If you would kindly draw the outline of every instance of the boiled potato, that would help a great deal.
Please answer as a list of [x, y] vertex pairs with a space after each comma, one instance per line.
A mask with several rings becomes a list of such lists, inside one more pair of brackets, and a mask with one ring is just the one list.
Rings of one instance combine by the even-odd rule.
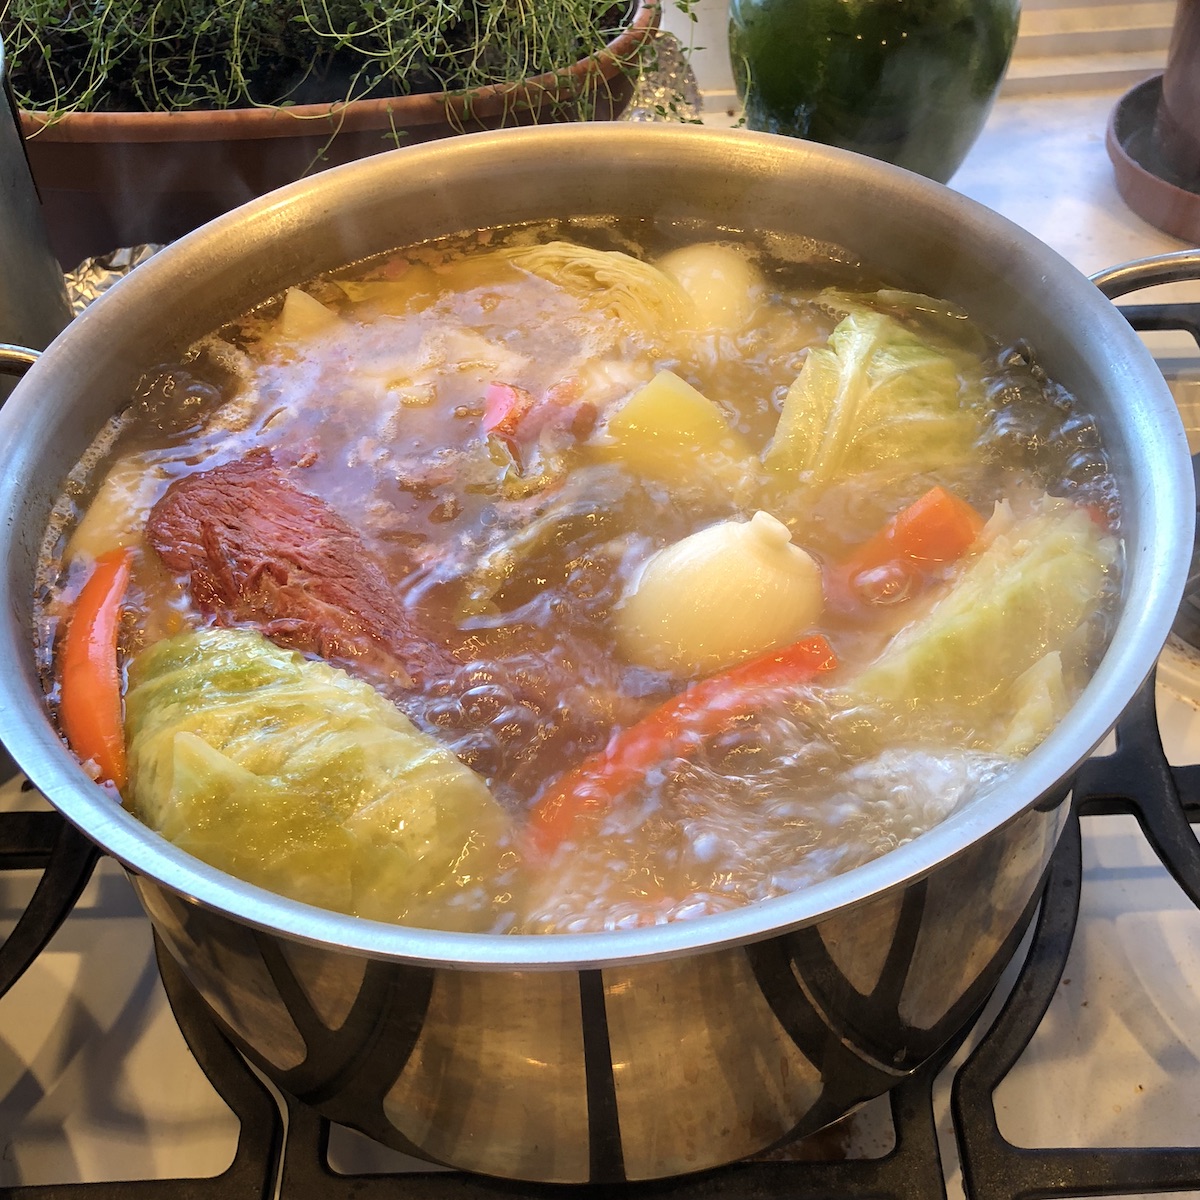
[[669, 370], [662, 370], [611, 413], [604, 427], [604, 447], [607, 454], [621, 458], [635, 473], [650, 478], [685, 480], [692, 476], [701, 460], [739, 464], [750, 462], [751, 450], [739, 433], [730, 426], [723, 412], [697, 389]]
[[298, 288], [290, 288], [286, 293], [281, 312], [274, 331], [285, 340], [300, 340], [327, 331], [341, 323], [340, 317], [312, 296]]

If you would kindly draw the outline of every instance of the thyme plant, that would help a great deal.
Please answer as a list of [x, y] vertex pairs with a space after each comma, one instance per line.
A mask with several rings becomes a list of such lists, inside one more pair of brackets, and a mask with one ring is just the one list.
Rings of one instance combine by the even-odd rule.
[[0, 0], [0, 24], [14, 93], [21, 108], [60, 114], [76, 111], [170, 111], [325, 102], [433, 91], [459, 92], [561, 69], [603, 48], [629, 20], [630, 5], [612, 0]]

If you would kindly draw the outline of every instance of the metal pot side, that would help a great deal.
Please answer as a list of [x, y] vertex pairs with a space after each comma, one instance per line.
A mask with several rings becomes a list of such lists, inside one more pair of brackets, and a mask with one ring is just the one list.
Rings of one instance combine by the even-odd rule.
[[982, 1006], [1026, 928], [1066, 812], [1065, 792], [981, 841], [924, 880], [802, 929], [737, 946], [659, 961], [557, 971], [466, 971], [359, 958], [248, 928], [135, 874], [135, 888], [158, 933], [232, 1041], [277, 1084], [330, 1118], [417, 1157], [489, 1175], [567, 1183], [643, 1180], [697, 1171], [749, 1156], [795, 1135], [813, 1132], [887, 1090], [938, 1050]]
[[[1123, 319], [1082, 275], [1023, 231], [945, 188], [872, 160], [779, 137], [691, 128], [600, 124], [500, 131], [384, 154], [276, 192], [204, 227], [144, 264], [76, 321], [18, 387], [0, 415], [8, 466], [0, 485], [0, 660], [16, 665], [0, 680], [0, 735], [31, 778], [74, 823], [127, 866], [157, 932], [233, 1039], [281, 1086], [337, 1121], [434, 1160], [497, 1176], [569, 1182], [651, 1178], [717, 1166], [833, 1120], [918, 1067], [972, 1014], [998, 979], [1030, 916], [1063, 819], [1067, 779], [1109, 729], [1154, 663], [1182, 593], [1192, 538], [1192, 479], [1182, 427], [1158, 368]], [[30, 648], [32, 577], [45, 518], [67, 472], [146, 368], [283, 287], [386, 248], [456, 231], [566, 214], [712, 223], [841, 245], [896, 285], [953, 298], [1002, 339], [1030, 338], [1049, 373], [1084, 398], [1101, 423], [1123, 489], [1127, 568], [1122, 614], [1100, 671], [1056, 732], [993, 794], [884, 858], [800, 893], [717, 917], [619, 934], [504, 938], [403, 929], [311, 909], [233, 880], [163, 843], [88, 781], [47, 720]]]

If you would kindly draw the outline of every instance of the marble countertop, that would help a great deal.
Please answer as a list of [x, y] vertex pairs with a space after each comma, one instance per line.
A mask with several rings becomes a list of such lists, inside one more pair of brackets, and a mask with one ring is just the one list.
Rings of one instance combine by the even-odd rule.
[[1105, 131], [1110, 113], [1122, 95], [1122, 89], [1070, 94], [1000, 97], [975, 145], [949, 185], [1016, 222], [1087, 274], [1125, 261], [1185, 248], [1187, 244], [1155, 228], [1129, 209], [1117, 191], [1112, 167], [1105, 149]]
[[[1184, 248], [1185, 244], [1149, 224], [1128, 208], [1118, 193], [1104, 143], [1108, 118], [1126, 90], [1163, 67], [1166, 57], [1165, 43], [1147, 57], [1139, 71], [1120, 82], [1105, 79], [1105, 72], [1092, 70], [1096, 90], [1088, 90], [1079, 78], [1057, 78], [1043, 71], [1048, 85], [1043, 91], [1004, 86], [975, 145], [949, 185], [988, 206], [1028, 230], [1086, 274], [1127, 261]], [[663, 27], [683, 43], [702, 99], [704, 124], [727, 127], [738, 123], [740, 117], [727, 44], [727, 5], [725, 0], [689, 0], [690, 20], [685, 20], [671, 4], [664, 7]], [[1107, 4], [1104, 13], [1041, 13], [1056, 28], [1067, 30], [1058, 40], [1095, 69], [1097, 52], [1134, 48], [1121, 43], [1120, 21]], [[1047, 22], [1031, 11], [1021, 18], [1033, 36]], [[1126, 0], [1130, 27], [1142, 19], [1132, 12], [1141, 0]], [[1042, 51], [1032, 36], [1029, 54]]]
[[[1117, 87], [1093, 91], [999, 96], [981, 134], [948, 186], [1013, 220], [1087, 274], [1128, 261], [1187, 248], [1187, 244], [1149, 224], [1127, 206], [1117, 191], [1112, 165], [1105, 150], [1105, 133], [1109, 116], [1126, 89]], [[704, 124], [736, 128], [740, 116], [730, 105], [731, 92], [702, 92]]]
[[[949, 185], [1013, 221], [1051, 247], [1086, 275], [1133, 260], [1189, 248], [1188, 244], [1154, 227], [1128, 207], [1117, 191], [1113, 168], [1104, 145], [1108, 118], [1126, 89], [1118, 87], [1091, 92], [999, 97], [978, 140]], [[1184, 332], [1142, 334], [1144, 340], [1167, 374], [1187, 419], [1194, 450], [1200, 448], [1200, 382], [1200, 359], [1195, 342]], [[1143, 290], [1122, 298], [1120, 303], [1200, 302], [1200, 281], [1189, 281]]]

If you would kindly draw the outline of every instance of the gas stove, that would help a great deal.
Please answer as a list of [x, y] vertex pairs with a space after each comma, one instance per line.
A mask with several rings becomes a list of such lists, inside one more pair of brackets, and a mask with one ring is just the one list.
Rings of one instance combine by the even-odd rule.
[[[1200, 1194], [1200, 844], [1200, 653], [1185, 640], [1200, 622], [1186, 607], [1156, 669], [1106, 743], [1076, 778], [1072, 813], [1053, 862], [1038, 916], [1000, 985], [975, 1020], [933, 1063], [835, 1127], [771, 1155], [698, 1176], [625, 1187], [630, 1195], [761, 1200], [788, 1197], [959, 1197], [999, 1200], [1026, 1196]], [[579, 1189], [498, 1182], [429, 1167], [330, 1123], [274, 1092], [226, 1042], [153, 936], [123, 872], [59, 819], [36, 793], [14, 777], [0, 791], [0, 1075], [0, 1197], [41, 1200], [140, 1195], [152, 1200], [239, 1197], [471, 1198], [568, 1195]], [[1085, 271], [1179, 247], [1122, 208], [1103, 158], [1103, 123], [1117, 93], [1004, 99], [953, 185], [1024, 225]], [[1174, 325], [1146, 335], [1180, 403], [1194, 451], [1200, 448], [1200, 349]], [[1137, 328], [1165, 324], [1158, 302], [1175, 302], [1176, 290], [1132, 300], [1128, 314]], [[1181, 314], [1200, 324], [1200, 303]]]

